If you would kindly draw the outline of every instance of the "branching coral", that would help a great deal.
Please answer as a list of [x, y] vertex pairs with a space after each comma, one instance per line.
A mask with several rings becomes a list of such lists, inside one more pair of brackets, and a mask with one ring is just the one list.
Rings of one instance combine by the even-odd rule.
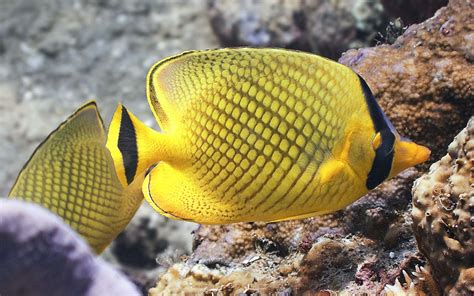
[[408, 273], [404, 269], [402, 272], [403, 276], [404, 284], [401, 284], [399, 279], [397, 278], [394, 285], [387, 285], [385, 288], [386, 296], [423, 296], [427, 295], [434, 296], [439, 296], [438, 288], [436, 284], [430, 274], [428, 270], [423, 267], [416, 265], [415, 270], [412, 274], [415, 278], [413, 280]]
[[91, 251], [85, 242], [56, 216], [36, 205], [18, 201], [0, 199], [0, 295], [59, 295], [140, 295], [135, 287], [121, 274], [116, 271], [103, 261], [93, 256]]

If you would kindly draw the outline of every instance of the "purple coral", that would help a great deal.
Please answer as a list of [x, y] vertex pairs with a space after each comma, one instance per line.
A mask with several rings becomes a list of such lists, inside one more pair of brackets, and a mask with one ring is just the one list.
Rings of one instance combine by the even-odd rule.
[[100, 259], [93, 256], [86, 243], [57, 217], [36, 205], [19, 201], [1, 199], [0, 207], [0, 295], [140, 295], [135, 287], [121, 274]]

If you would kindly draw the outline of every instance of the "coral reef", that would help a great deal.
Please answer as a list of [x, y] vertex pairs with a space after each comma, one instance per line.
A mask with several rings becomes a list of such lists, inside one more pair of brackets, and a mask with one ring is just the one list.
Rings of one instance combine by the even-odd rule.
[[474, 117], [472, 117], [467, 126], [454, 140], [449, 146], [447, 155], [430, 167], [430, 171], [415, 182], [413, 190], [413, 227], [420, 251], [427, 257], [433, 269], [433, 273], [439, 284], [446, 294], [451, 295], [453, 287], [458, 291], [467, 291], [474, 293], [474, 194]]
[[411, 24], [420, 22], [430, 17], [440, 8], [444, 6], [448, 3], [448, 0], [381, 0], [384, 7], [387, 13], [393, 17], [399, 17], [407, 24]]
[[177, 289], [191, 293], [209, 293], [218, 291], [226, 295], [256, 291], [263, 295], [280, 292], [296, 295], [324, 290], [329, 291], [343, 290], [348, 293], [382, 292], [386, 284], [394, 282], [403, 269], [414, 270], [416, 264], [423, 264], [416, 252], [416, 244], [411, 231], [411, 219], [406, 207], [410, 204], [410, 186], [418, 174], [415, 169], [411, 169], [377, 189], [370, 195], [353, 204], [342, 212], [298, 221], [290, 221], [278, 223], [243, 223], [219, 226], [200, 226], [195, 232], [194, 251], [184, 262], [173, 265], [160, 279], [156, 287], [151, 290], [151, 295], [165, 295]]
[[350, 48], [374, 45], [376, 34], [388, 24], [388, 19], [385, 15], [380, 1], [350, 0], [336, 1], [330, 0], [314, 1], [300, 0], [296, 1], [286, 0], [258, 1], [247, 0], [238, 2], [228, 0], [224, 1], [208, 0], [210, 22], [214, 31], [224, 46], [282, 47], [310, 51], [333, 58], [339, 57], [342, 52]]
[[418, 143], [428, 146], [432, 151], [432, 159], [439, 159], [444, 153], [444, 149], [455, 134], [464, 127], [474, 108], [474, 78], [472, 64], [474, 60], [474, 29], [471, 22], [474, 17], [474, 5], [473, 1], [451, 0], [448, 6], [441, 9], [431, 18], [420, 24], [410, 26], [400, 38], [392, 45], [385, 45], [348, 51], [338, 61], [352, 68], [366, 80], [382, 108], [400, 133]]
[[140, 295], [134, 286], [125, 277], [100, 259], [95, 258], [85, 242], [56, 216], [36, 205], [12, 200], [0, 199], [0, 295], [114, 295]]
[[423, 267], [419, 267], [418, 264], [415, 268], [415, 272], [412, 272], [414, 279], [411, 278], [406, 271], [402, 270], [404, 284], [401, 284], [398, 278], [396, 280], [394, 285], [387, 285], [384, 290], [385, 290], [386, 296], [423, 296], [427, 295], [434, 296], [438, 296], [440, 295], [436, 284], [429, 271]]
[[[303, 220], [268, 224], [253, 223], [222, 226], [201, 226], [195, 233], [194, 251], [183, 263], [175, 264], [159, 280], [157, 286], [151, 290], [154, 295], [163, 295], [179, 287], [183, 291], [206, 293], [259, 293], [264, 294], [275, 293], [298, 294], [319, 292], [328, 294], [337, 291], [348, 294], [366, 293], [379, 294], [383, 292], [386, 285], [393, 285], [396, 279], [403, 276], [403, 271], [417, 273], [416, 265], [425, 266], [424, 259], [418, 255], [413, 232], [410, 212], [411, 196], [410, 189], [413, 182], [419, 175], [417, 169], [412, 169], [389, 181], [341, 212], [330, 215]], [[468, 1], [452, 0], [448, 6], [438, 11], [434, 17], [418, 25], [411, 26], [394, 44], [350, 51], [341, 57], [340, 61], [353, 68], [365, 78], [382, 106], [402, 134], [426, 145], [434, 150], [434, 158], [440, 156], [451, 137], [463, 127], [474, 109], [472, 63], [473, 59], [472, 28], [469, 21], [472, 17], [472, 4]], [[430, 276], [424, 275], [425, 281], [419, 279], [412, 281], [427, 286], [417, 291], [429, 294], [436, 289]], [[465, 271], [462, 278], [467, 285], [471, 283], [468, 278], [469, 272]], [[458, 286], [457, 290], [464, 291], [468, 288]]]

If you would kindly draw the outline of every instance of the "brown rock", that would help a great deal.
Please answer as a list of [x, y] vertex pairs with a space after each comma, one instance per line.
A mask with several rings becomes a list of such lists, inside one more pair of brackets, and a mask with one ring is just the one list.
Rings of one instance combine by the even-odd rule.
[[398, 38], [394, 44], [348, 51], [338, 61], [352, 68], [366, 80], [382, 108], [400, 133], [416, 142], [428, 146], [432, 151], [432, 159], [439, 159], [453, 136], [465, 126], [474, 109], [474, 29], [474, 2], [467, 0], [451, 0], [448, 6], [440, 9], [434, 17], [420, 24], [410, 26], [402, 36]]

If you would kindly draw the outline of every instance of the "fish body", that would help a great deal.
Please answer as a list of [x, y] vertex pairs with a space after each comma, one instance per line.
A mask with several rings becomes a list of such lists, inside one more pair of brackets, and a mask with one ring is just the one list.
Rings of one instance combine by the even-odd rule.
[[171, 218], [214, 224], [248, 221], [272, 221], [303, 218], [339, 210], [356, 200], [388, 178], [408, 167], [427, 160], [429, 149], [401, 139], [378, 105], [364, 80], [347, 67], [319, 56], [300, 52], [276, 49], [255, 49], [241, 48], [188, 52], [160, 61], [151, 68], [147, 80], [147, 94], [150, 105], [162, 131], [158, 132], [147, 127], [122, 106], [118, 107], [112, 121], [107, 145], [115, 162], [118, 176], [124, 187], [146, 171], [142, 191], [147, 201], [160, 213]]
[[10, 198], [18, 199], [37, 203], [63, 218], [65, 222], [85, 238], [93, 249], [99, 253], [120, 233], [129, 222], [137, 210], [143, 199], [141, 188], [143, 177], [138, 176], [131, 185], [123, 186], [118, 180], [110, 153], [105, 146], [107, 136], [95, 103], [89, 102], [81, 107], [65, 121], [40, 144], [22, 170], [9, 194]]

